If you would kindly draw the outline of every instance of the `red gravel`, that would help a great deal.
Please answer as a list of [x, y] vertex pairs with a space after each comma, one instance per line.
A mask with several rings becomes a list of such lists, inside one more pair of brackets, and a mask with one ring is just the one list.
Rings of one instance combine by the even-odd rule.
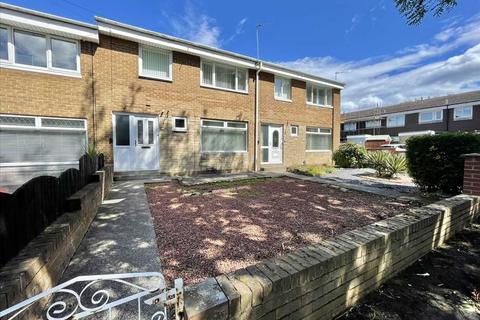
[[154, 222], [164, 273], [169, 281], [180, 276], [188, 284], [196, 283], [208, 277], [232, 271], [322, 240], [399, 213], [406, 210], [406, 205], [393, 202], [379, 196], [343, 189], [330, 188], [320, 184], [289, 178], [280, 178], [211, 194], [188, 196], [182, 194], [180, 185], [176, 182], [163, 183], [150, 187], [146, 190]]

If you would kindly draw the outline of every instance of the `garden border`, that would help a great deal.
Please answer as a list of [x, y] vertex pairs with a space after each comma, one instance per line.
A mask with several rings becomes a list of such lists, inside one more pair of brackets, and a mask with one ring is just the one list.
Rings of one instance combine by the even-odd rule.
[[[30, 297], [40, 293], [56, 285], [60, 279], [71, 258], [75, 252], [94, 218], [103, 199], [108, 193], [112, 187], [113, 168], [109, 165], [105, 165], [103, 170], [97, 171], [93, 176], [94, 182], [88, 184], [68, 198], [66, 204], [68, 211], [62, 215], [50, 225], [4, 266], [0, 270], [0, 310], [5, 309]], [[34, 315], [38, 313], [47, 301], [38, 304], [33, 308], [29, 309], [29, 315]]]
[[289, 254], [276, 257], [234, 272], [207, 279], [202, 282], [186, 288], [185, 303], [187, 319], [278, 319], [286, 317], [290, 319], [331, 319], [345, 311], [370, 292], [432, 250], [439, 246], [478, 217], [480, 209], [480, 197], [464, 195], [460, 195], [419, 208], [412, 209], [407, 212], [343, 234], [315, 245], [296, 250]]

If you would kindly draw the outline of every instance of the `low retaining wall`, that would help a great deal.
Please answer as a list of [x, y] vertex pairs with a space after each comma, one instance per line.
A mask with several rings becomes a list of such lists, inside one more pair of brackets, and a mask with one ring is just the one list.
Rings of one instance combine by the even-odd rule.
[[[111, 166], [107, 166], [96, 174], [98, 182], [90, 183], [67, 199], [67, 206], [70, 210], [61, 216], [23, 249], [0, 270], [0, 310], [3, 310], [56, 285], [60, 279], [71, 258], [79, 245], [96, 214], [98, 208], [102, 201], [102, 194], [108, 194], [111, 188], [112, 170]], [[42, 308], [41, 304], [29, 311], [30, 316]], [[27, 313], [24, 318], [29, 318]]]
[[408, 212], [346, 233], [318, 244], [300, 249], [286, 255], [274, 258], [232, 273], [218, 276], [187, 288], [185, 295], [186, 317], [192, 319], [332, 319], [357, 303], [360, 299], [421, 257], [442, 244], [478, 216], [480, 208], [480, 197], [460, 195], [417, 209], [413, 209]]

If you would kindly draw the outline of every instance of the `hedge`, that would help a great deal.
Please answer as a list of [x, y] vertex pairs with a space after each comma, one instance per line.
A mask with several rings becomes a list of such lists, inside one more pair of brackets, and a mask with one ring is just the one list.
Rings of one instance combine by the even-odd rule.
[[332, 158], [336, 165], [343, 168], [360, 168], [364, 166], [366, 159], [367, 151], [365, 147], [354, 144], [350, 142], [348, 142], [341, 145], [333, 154]]
[[460, 193], [462, 189], [463, 181], [464, 160], [461, 155], [480, 151], [480, 135], [472, 133], [452, 133], [454, 132], [428, 136], [429, 135], [411, 137], [406, 141], [407, 149], [406, 153], [408, 169], [410, 175], [416, 184], [423, 190], [431, 192], [440, 190], [445, 193], [450, 194]]

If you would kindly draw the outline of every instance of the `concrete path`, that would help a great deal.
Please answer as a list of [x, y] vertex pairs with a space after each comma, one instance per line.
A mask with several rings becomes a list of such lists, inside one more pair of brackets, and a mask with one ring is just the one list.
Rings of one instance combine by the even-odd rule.
[[[62, 283], [77, 276], [90, 275], [148, 272], [157, 272], [161, 271], [160, 257], [152, 220], [144, 187], [144, 181], [123, 181], [114, 183], [112, 190], [99, 209], [97, 215], [73, 257], [63, 276]], [[135, 318], [136, 304], [135, 303], [115, 309], [113, 314], [117, 320]], [[138, 292], [129, 288], [115, 284], [111, 287], [113, 292], [110, 300]], [[153, 282], [140, 278], [131, 282], [151, 288]], [[103, 289], [109, 287], [112, 283], [99, 285], [97, 289]], [[77, 286], [77, 290], [83, 288], [83, 286]]]

